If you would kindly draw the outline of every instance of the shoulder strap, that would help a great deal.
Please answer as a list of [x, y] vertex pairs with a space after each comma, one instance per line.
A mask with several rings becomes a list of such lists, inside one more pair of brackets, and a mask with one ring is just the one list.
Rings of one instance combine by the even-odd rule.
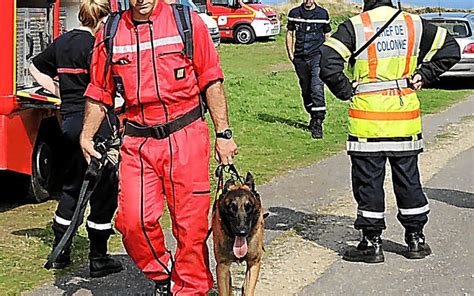
[[113, 46], [114, 38], [117, 32], [118, 26], [122, 15], [122, 11], [111, 12], [104, 26], [104, 37], [103, 41], [106, 49], [107, 55], [104, 72], [104, 77], [107, 77], [108, 72], [110, 64], [112, 60], [113, 52]]
[[360, 48], [350, 57], [350, 64], [354, 65], [356, 57], [358, 56], [372, 44], [376, 38], [378, 38], [387, 28], [402, 12], [402, 10], [398, 10], [378, 31]]
[[184, 52], [192, 61], [193, 57], [193, 39], [191, 19], [191, 11], [189, 7], [181, 4], [174, 3], [170, 6], [172, 6], [173, 11], [178, 31], [183, 42], [184, 46]]

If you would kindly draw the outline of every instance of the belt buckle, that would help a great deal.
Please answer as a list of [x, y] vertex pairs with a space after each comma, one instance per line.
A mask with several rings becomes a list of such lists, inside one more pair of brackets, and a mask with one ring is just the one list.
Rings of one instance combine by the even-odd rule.
[[159, 124], [161, 125], [156, 125], [151, 127], [152, 129], [152, 134], [154, 138], [161, 139], [167, 138], [169, 136], [169, 132], [166, 125], [164, 124]]

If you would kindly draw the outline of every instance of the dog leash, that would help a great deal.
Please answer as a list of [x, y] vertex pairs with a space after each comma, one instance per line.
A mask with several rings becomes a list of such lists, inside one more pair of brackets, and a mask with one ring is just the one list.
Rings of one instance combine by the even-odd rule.
[[[224, 185], [224, 176], [225, 174], [229, 174], [231, 179], [241, 182], [241, 184], [244, 184], [244, 180], [240, 175], [237, 170], [234, 164], [222, 164], [218, 165], [215, 171], [215, 175], [217, 179], [217, 185], [216, 194], [212, 209], [212, 215], [216, 209], [218, 200], [220, 199], [223, 193]], [[206, 242], [210, 236], [212, 232], [212, 226], [208, 229], [208, 233], [206, 237]]]

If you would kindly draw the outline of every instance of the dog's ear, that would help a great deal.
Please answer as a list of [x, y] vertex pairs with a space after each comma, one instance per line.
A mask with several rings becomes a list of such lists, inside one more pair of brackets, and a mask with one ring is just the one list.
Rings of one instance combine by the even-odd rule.
[[223, 192], [221, 193], [226, 194], [228, 192], [230, 187], [234, 185], [235, 185], [235, 180], [231, 179], [229, 179], [229, 181], [228, 179], [224, 185]]
[[249, 171], [246, 176], [245, 182], [245, 186], [246, 184], [254, 194], [255, 192], [255, 185], [253, 176]]

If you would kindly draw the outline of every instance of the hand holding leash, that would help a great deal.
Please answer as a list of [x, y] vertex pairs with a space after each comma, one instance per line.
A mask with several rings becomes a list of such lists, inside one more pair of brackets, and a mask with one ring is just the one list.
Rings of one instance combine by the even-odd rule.
[[220, 164], [225, 164], [223, 165], [232, 164], [233, 162], [233, 158], [238, 154], [238, 150], [237, 145], [234, 140], [233, 138], [229, 139], [225, 139], [217, 138], [215, 144], [215, 157], [216, 161]]

